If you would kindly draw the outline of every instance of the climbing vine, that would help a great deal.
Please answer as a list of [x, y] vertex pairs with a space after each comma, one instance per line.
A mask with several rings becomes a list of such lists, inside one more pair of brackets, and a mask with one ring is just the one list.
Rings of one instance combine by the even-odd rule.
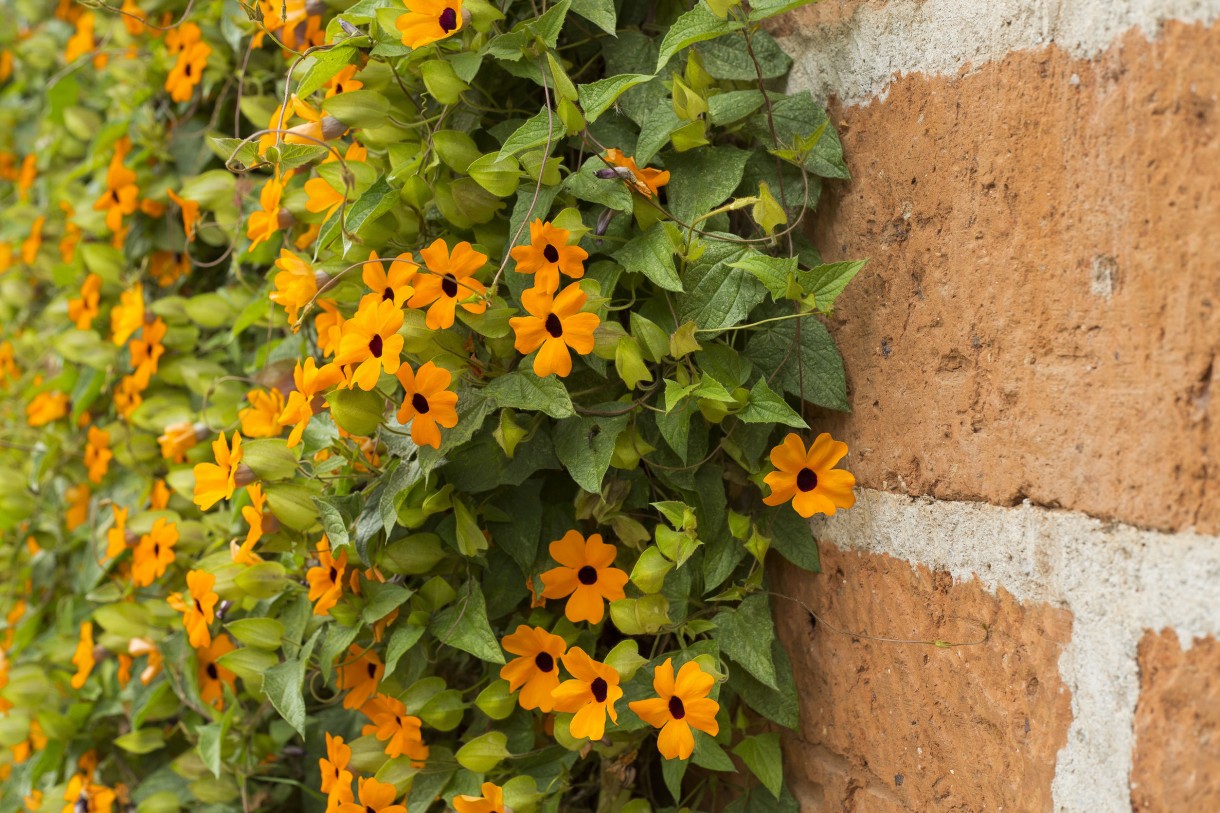
[[779, 731], [799, 723], [790, 664], [774, 633], [768, 572], [780, 559], [811, 571], [819, 565], [807, 518], [853, 505], [853, 476], [836, 467], [848, 449], [818, 430], [810, 406], [847, 409], [842, 360], [821, 320], [862, 264], [823, 262], [803, 234], [825, 180], [847, 178], [839, 138], [810, 94], [784, 92], [790, 61], [762, 25], [801, 0], [108, 0], [14, 0], [0, 27], [0, 423], [0, 530], [6, 567], [0, 581], [0, 813], [8, 811], [483, 811], [796, 811], [783, 779]]

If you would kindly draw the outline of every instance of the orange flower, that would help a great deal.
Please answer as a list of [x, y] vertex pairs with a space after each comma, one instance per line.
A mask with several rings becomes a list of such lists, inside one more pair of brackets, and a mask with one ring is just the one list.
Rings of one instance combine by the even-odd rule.
[[176, 63], [167, 76], [165, 88], [170, 94], [172, 100], [178, 102], [188, 101], [193, 96], [194, 88], [200, 84], [212, 50], [205, 42], [200, 41], [192, 44], [178, 54]]
[[20, 200], [25, 201], [37, 177], [37, 156], [33, 153], [29, 153], [23, 159], [16, 183]]
[[409, 364], [402, 364], [396, 376], [404, 389], [404, 400], [397, 414], [397, 421], [403, 425], [410, 423], [412, 440], [418, 445], [439, 448], [441, 435], [438, 425], [448, 429], [457, 425], [458, 419], [455, 407], [459, 396], [448, 389], [452, 379], [449, 372], [430, 361], [423, 364], [416, 373], [412, 371]]
[[171, 495], [167, 485], [163, 479], [157, 479], [154, 482], [150, 491], [150, 508], [153, 510], [161, 510], [166, 509]]
[[313, 614], [322, 616], [329, 615], [329, 610], [335, 606], [342, 594], [342, 584], [347, 565], [347, 551], [342, 549], [337, 557], [332, 556], [327, 539], [324, 537], [317, 545], [319, 564], [307, 571], [306, 578], [309, 585], [308, 599], [315, 602]]
[[658, 697], [629, 703], [629, 708], [651, 726], [661, 729], [658, 739], [658, 749], [666, 759], [686, 759], [693, 753], [694, 745], [692, 727], [715, 737], [719, 729], [716, 717], [720, 704], [708, 697], [715, 683], [713, 676], [707, 673], [693, 660], [681, 666], [675, 678], [671, 657], [654, 670], [653, 688]]
[[106, 475], [113, 455], [109, 445], [110, 438], [108, 432], [92, 426], [88, 430], [86, 448], [84, 454], [84, 462], [87, 468], [89, 480], [98, 485]]
[[545, 222], [536, 218], [530, 225], [530, 244], [514, 247], [510, 253], [516, 264], [516, 272], [526, 274], [534, 274], [534, 287], [548, 293], [553, 293], [559, 288], [560, 274], [576, 279], [584, 277], [584, 262], [589, 254], [578, 246], [569, 246], [570, 232], [553, 226], [549, 221]]
[[191, 262], [188, 253], [178, 253], [167, 251], [154, 251], [149, 260], [148, 275], [162, 288], [170, 286], [178, 279], [188, 274], [191, 268]]
[[328, 364], [319, 371], [314, 360], [311, 356], [302, 363], [298, 362], [294, 370], [295, 391], [290, 393], [283, 412], [278, 419], [281, 426], [293, 425], [287, 444], [289, 448], [296, 446], [300, 441], [304, 431], [315, 412], [312, 402], [316, 396], [337, 383], [340, 375], [338, 368]]
[[67, 395], [63, 393], [51, 391], [36, 394], [26, 409], [27, 424], [32, 427], [40, 427], [66, 416], [69, 403]]
[[295, 333], [299, 328], [298, 320], [300, 309], [306, 306], [316, 295], [318, 291], [316, 273], [307, 261], [285, 249], [281, 249], [280, 254], [274, 265], [281, 270], [274, 276], [275, 289], [269, 295], [270, 299], [284, 307], [289, 323]]
[[401, 700], [382, 694], [377, 694], [360, 709], [370, 720], [372, 724], [364, 726], [361, 733], [366, 736], [372, 734], [385, 743], [385, 752], [391, 759], [404, 755], [408, 756], [414, 764], [421, 767], [428, 757], [430, 750], [422, 740], [421, 721], [418, 717], [408, 715], [405, 706]]
[[232, 560], [238, 563], [250, 565], [259, 561], [259, 557], [253, 553], [253, 547], [263, 535], [265, 518], [263, 512], [266, 502], [264, 493], [259, 483], [251, 483], [247, 488], [247, 492], [251, 500], [251, 504], [242, 508], [241, 512], [243, 519], [248, 523], [248, 531], [245, 539], [239, 547], [233, 542], [232, 555]]
[[247, 393], [247, 400], [250, 406], [238, 411], [242, 435], [248, 438], [265, 438], [278, 437], [282, 430], [277, 420], [284, 407], [284, 401], [282, 393], [274, 387], [269, 390], [252, 390]]
[[179, 538], [179, 533], [176, 525], [162, 517], [155, 521], [149, 533], [140, 537], [133, 554], [132, 576], [134, 584], [138, 587], [148, 587], [164, 574], [169, 564], [175, 561], [176, 557], [173, 549]]
[[68, 315], [79, 330], [86, 330], [90, 328], [100, 309], [100, 300], [101, 278], [96, 274], [90, 272], [85, 279], [80, 290], [80, 298], [69, 300], [68, 305]]
[[325, 97], [328, 98], [346, 92], [359, 89], [364, 86], [362, 82], [353, 78], [358, 69], [358, 65], [348, 65], [328, 81]]
[[40, 724], [37, 719], [31, 719], [29, 726], [29, 731], [26, 739], [12, 746], [13, 761], [17, 764], [21, 764], [27, 761], [32, 754], [42, 750], [46, 747], [48, 740]]
[[306, 180], [304, 188], [307, 195], [306, 210], [312, 213], [325, 212], [324, 220], [328, 220], [346, 200], [344, 193], [334, 189], [327, 180], [321, 177]]
[[70, 681], [72, 687], [78, 690], [82, 688], [92, 671], [95, 665], [93, 631], [93, 626], [91, 622], [82, 622], [80, 626], [80, 638], [71, 662], [77, 666], [77, 671]]
[[122, 229], [122, 222], [124, 217], [137, 211], [139, 190], [136, 184], [137, 177], [135, 172], [124, 166], [125, 150], [116, 146], [116, 151], [111, 158], [106, 175], [106, 190], [94, 203], [93, 210], [106, 212], [106, 225], [109, 231], [116, 233]]
[[337, 689], [348, 691], [343, 702], [343, 707], [347, 709], [356, 709], [362, 707], [376, 692], [385, 668], [383, 663], [374, 651], [353, 644], [349, 647], [348, 656], [342, 664], [336, 667], [337, 673]]
[[455, 32], [460, 30], [463, 24], [462, 7], [462, 0], [404, 0], [408, 12], [398, 17], [395, 24], [401, 34], [402, 44], [414, 50], [446, 38]]
[[781, 444], [771, 449], [770, 460], [777, 470], [767, 475], [764, 480], [772, 492], [763, 499], [765, 504], [775, 507], [791, 499], [794, 509], [803, 517], [808, 518], [819, 513], [833, 516], [838, 508], [851, 508], [855, 502], [854, 488], [856, 480], [851, 473], [834, 467], [848, 452], [847, 444], [832, 439], [828, 433], [819, 434], [807, 451], [797, 433], [789, 433]]
[[564, 667], [572, 676], [553, 691], [554, 710], [574, 714], [570, 726], [571, 736], [598, 741], [604, 736], [606, 717], [617, 723], [616, 701], [623, 696], [618, 673], [614, 668], [594, 660], [579, 647], [573, 647], [562, 659]]
[[577, 284], [571, 284], [556, 296], [536, 287], [522, 293], [522, 305], [530, 316], [514, 317], [508, 320], [516, 335], [514, 348], [524, 354], [539, 350], [533, 361], [533, 371], [539, 377], [546, 377], [554, 373], [561, 377], [567, 376], [573, 370], [569, 348], [582, 355], [591, 353], [594, 346], [593, 333], [601, 322], [596, 314], [580, 312], [588, 298]]
[[5, 341], [0, 343], [0, 385], [6, 385], [10, 379], [14, 381], [20, 378], [21, 372], [15, 361], [15, 353], [11, 342]]
[[612, 566], [616, 556], [615, 546], [604, 543], [600, 534], [591, 534], [586, 541], [578, 531], [567, 532], [562, 539], [549, 543], [549, 554], [561, 565], [541, 574], [541, 579], [544, 585], [543, 597], [550, 599], [571, 596], [565, 608], [566, 617], [572, 622], [587, 621], [595, 625], [603, 620], [605, 608], [603, 600], [615, 601], [625, 597], [624, 586], [629, 578], [627, 573]]
[[366, 299], [359, 307], [355, 315], [344, 323], [340, 342], [334, 364], [341, 366], [356, 365], [349, 384], [370, 392], [376, 385], [381, 372], [394, 375], [401, 365], [400, 356], [404, 343], [403, 337], [397, 333], [404, 320], [404, 313], [392, 301], [379, 299], [373, 300]]
[[77, 484], [67, 489], [65, 493], [65, 500], [68, 506], [65, 516], [66, 529], [70, 532], [86, 522], [89, 514], [90, 500], [90, 492], [87, 486], [83, 484]]
[[455, 796], [452, 803], [456, 813], [505, 813], [502, 788], [490, 782], [484, 782], [480, 789], [483, 796], [477, 797], [463, 794]]
[[409, 252], [400, 253], [391, 263], [388, 274], [382, 262], [373, 262], [379, 259], [377, 254], [374, 250], [369, 257], [369, 262], [364, 264], [362, 274], [363, 283], [370, 288], [371, 292], [362, 298], [360, 304], [382, 300], [391, 301], [399, 308], [404, 307], [414, 292], [414, 288], [410, 284], [419, 269]]
[[127, 33], [134, 37], [143, 33], [145, 25], [145, 17], [134, 0], [123, 0], [120, 10], [124, 12], [121, 18]]
[[194, 502], [202, 510], [209, 510], [217, 501], [231, 499], [234, 491], [237, 487], [246, 485], [250, 481], [238, 483], [238, 467], [242, 460], [241, 435], [235, 431], [231, 449], [227, 444], [224, 431], [220, 436], [212, 445], [216, 463], [198, 463], [194, 468], [195, 481]]
[[185, 460], [185, 453], [196, 445], [208, 432], [207, 427], [201, 423], [193, 424], [187, 420], [168, 425], [158, 439], [162, 455], [165, 459], [179, 464]]
[[123, 377], [114, 390], [113, 397], [117, 411], [124, 419], [129, 419], [134, 411], [142, 404], [142, 393], [146, 386], [135, 376], [129, 375]]
[[143, 329], [141, 338], [132, 340], [129, 346], [130, 359], [134, 369], [133, 375], [142, 386], [146, 388], [151, 378], [158, 370], [159, 360], [165, 351], [162, 341], [168, 330], [167, 325], [159, 316], [150, 323], [146, 323]]
[[196, 234], [196, 228], [200, 214], [200, 206], [197, 201], [181, 197], [173, 189], [167, 190], [169, 198], [179, 207], [182, 215], [184, 231], [187, 241], [194, 242]]
[[66, 264], [71, 263], [75, 257], [77, 247], [82, 238], [82, 229], [70, 219], [74, 216], [74, 209], [67, 201], [61, 201], [59, 205], [65, 216], [64, 230], [59, 245], [61, 260]]
[[553, 690], [559, 686], [558, 661], [566, 652], [566, 644], [563, 638], [548, 632], [540, 627], [530, 627], [522, 624], [512, 633], [503, 638], [501, 644], [506, 651], [519, 656], [501, 668], [500, 677], [508, 681], [510, 690], [516, 692], [520, 688], [519, 703], [524, 710], [536, 709], [547, 713], [554, 709]]
[[183, 613], [183, 621], [191, 646], [197, 648], [210, 646], [212, 642], [209, 626], [215, 619], [215, 608], [220, 599], [213, 589], [215, 582], [215, 576], [205, 571], [193, 570], [188, 572], [186, 579], [189, 592], [186, 597], [176, 591], [167, 597], [167, 602], [174, 610]]
[[187, 22], [178, 26], [170, 28], [165, 37], [165, 42], [167, 50], [170, 55], [176, 55], [182, 52], [191, 45], [202, 40], [202, 32], [199, 26], [193, 22]]
[[351, 748], [345, 744], [342, 737], [334, 737], [328, 731], [325, 735], [327, 754], [326, 758], [319, 759], [319, 766], [321, 777], [321, 792], [329, 795], [337, 787], [345, 786], [349, 789], [354, 776], [347, 768], [351, 757]]
[[36, 218], [31, 227], [30, 233], [26, 240], [22, 242], [21, 251], [22, 261], [27, 265], [32, 265], [35, 261], [42, 245], [42, 232], [47, 217], [41, 215]]
[[[487, 256], [474, 250], [470, 243], [463, 241], [454, 246], [451, 254], [444, 240], [439, 239], [420, 251], [420, 256], [431, 273], [419, 275], [415, 283], [415, 292], [407, 304], [413, 308], [428, 306], [425, 325], [434, 330], [451, 327], [454, 323], [455, 311], [458, 302], [469, 313], [484, 313], [488, 304], [481, 298], [486, 290], [484, 285], [472, 276], [487, 263]], [[466, 301], [477, 296], [476, 301]]]
[[110, 311], [112, 339], [115, 346], [122, 346], [138, 330], [144, 325], [145, 309], [143, 295], [142, 284], [137, 282], [129, 289], [120, 294], [120, 302]]
[[257, 246], [271, 238], [280, 228], [279, 222], [281, 202], [284, 189], [283, 184], [277, 174], [266, 181], [260, 192], [259, 198], [261, 209], [250, 214], [247, 227], [247, 237], [252, 241], [248, 250], [253, 251]]
[[126, 523], [129, 510], [112, 503], [113, 525], [107, 532], [107, 547], [106, 554], [107, 558], [114, 558], [124, 552], [128, 546]]
[[625, 156], [617, 149], [608, 149], [605, 156], [606, 162], [615, 167], [621, 168], [625, 173], [618, 173], [627, 183], [630, 187], [643, 196], [650, 198], [656, 196], [659, 192], [659, 188], [667, 184], [670, 178], [670, 172], [648, 168], [640, 169], [633, 158]]
[[338, 813], [407, 813], [407, 807], [393, 804], [397, 796], [397, 791], [394, 784], [380, 782], [373, 778], [360, 777], [358, 784], [359, 805], [350, 802], [342, 804], [338, 807]]
[[333, 301], [318, 299], [317, 304], [322, 311], [316, 315], [314, 322], [318, 347], [326, 357], [332, 356], [337, 350], [342, 334], [342, 326], [345, 322], [345, 318]]
[[208, 645], [196, 649], [200, 694], [200, 698], [219, 710], [224, 709], [223, 686], [228, 685], [231, 690], [235, 690], [236, 674], [217, 663], [220, 657], [236, 649], [230, 638], [222, 632]]
[[84, 12], [76, 20], [76, 31], [67, 42], [64, 56], [65, 62], [71, 63], [79, 58], [88, 54], [94, 50], [95, 41], [94, 34], [94, 18], [92, 12]]

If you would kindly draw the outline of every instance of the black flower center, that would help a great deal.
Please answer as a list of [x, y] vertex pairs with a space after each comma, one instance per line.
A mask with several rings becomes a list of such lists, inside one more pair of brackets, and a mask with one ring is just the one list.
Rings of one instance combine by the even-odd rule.
[[198, 598], [194, 598], [194, 604], [196, 611], [203, 615], [203, 611], [204, 613], [201, 603]]
[[547, 244], [543, 251], [544, 258], [550, 263], [556, 263], [559, 259], [559, 252], [553, 245]]
[[812, 470], [808, 468], [804, 468], [797, 474], [796, 483], [798, 489], [803, 492], [808, 492], [813, 490], [817, 486], [818, 480], [816, 473]]
[[207, 666], [205, 671], [212, 680], [218, 680], [219, 678], [218, 669], [214, 663], [209, 663]]
[[374, 357], [379, 358], [381, 357], [383, 350], [383, 341], [381, 336], [377, 334], [370, 339], [368, 346], [369, 350]]
[[546, 652], [539, 652], [535, 657], [535, 664], [539, 671], [546, 673], [552, 672], [555, 667], [554, 659], [552, 655]]
[[193, 67], [189, 62], [185, 67], [184, 73], [185, 77], [190, 78], [193, 73]]
[[591, 566], [587, 565], [580, 568], [577, 573], [577, 577], [580, 582], [585, 585], [594, 585], [597, 581], [598, 575], [596, 569]]
[[387, 286], [383, 293], [383, 300], [387, 300], [392, 301], [395, 297], [395, 293], [393, 288]]
[[599, 703], [605, 702], [607, 695], [608, 686], [606, 682], [603, 678], [597, 677], [590, 685], [591, 692], [595, 700]]
[[684, 718], [686, 713], [682, 700], [677, 696], [672, 696], [668, 702], [668, 707], [671, 717], [676, 720], [680, 720]]
[[415, 393], [411, 398], [411, 402], [413, 407], [418, 414], [427, 414], [430, 410], [430, 405], [426, 397], [419, 393]]
[[112, 200], [114, 204], [118, 204], [122, 201], [120, 201], [119, 193], [117, 189], [111, 189], [110, 194]]
[[458, 290], [458, 285], [455, 277], [451, 274], [445, 274], [441, 282], [441, 288], [444, 295], [451, 298], [456, 297]]
[[154, 543], [154, 557], [159, 557], [161, 551], [161, 547], [159, 543]]
[[376, 674], [376, 665], [371, 662], [367, 664], [367, 672], [370, 679], [375, 678]]
[[332, 565], [329, 570], [329, 581], [334, 584], [337, 580], [338, 574], [336, 568]]
[[365, 809], [365, 813], [379, 813], [371, 806], [366, 804]]
[[451, 32], [457, 28], [457, 18], [456, 11], [452, 8], [445, 8], [440, 15], [438, 21], [441, 28], [447, 34]]
[[545, 328], [550, 335], [555, 338], [560, 338], [563, 334], [563, 328], [560, 319], [553, 313], [547, 316], [544, 323]]

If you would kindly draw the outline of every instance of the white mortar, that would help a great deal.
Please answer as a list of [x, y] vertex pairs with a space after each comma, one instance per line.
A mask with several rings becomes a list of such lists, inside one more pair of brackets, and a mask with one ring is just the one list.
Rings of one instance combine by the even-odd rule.
[[1134, 742], [1133, 726], [1139, 688], [1136, 654], [1138, 641], [1146, 630], [1175, 629], [1186, 648], [1198, 637], [1220, 635], [1220, 539], [1191, 533], [1167, 534], [1104, 522], [1079, 513], [1032, 507], [1004, 508], [981, 503], [948, 502], [859, 489], [856, 507], [833, 518], [814, 521], [815, 535], [842, 548], [881, 553], [951, 573], [958, 581], [977, 577], [990, 591], [1001, 585], [1021, 601], [1045, 602], [1070, 609], [1074, 616], [1071, 640], [1060, 657], [1060, 675], [1071, 691], [1073, 718], [1065, 745], [1058, 755], [1053, 788], [1056, 810], [1065, 813], [1131, 813], [1129, 782]]
[[795, 59], [789, 82], [790, 90], [811, 89], [819, 99], [834, 94], [849, 105], [884, 96], [896, 73], [955, 74], [964, 68], [1003, 58], [1009, 51], [1038, 48], [1054, 43], [1076, 57], [1092, 57], [1107, 47], [1119, 36], [1135, 26], [1154, 38], [1165, 20], [1211, 23], [1220, 16], [1220, 0], [890, 0], [882, 4], [865, 3], [843, 22], [811, 30], [797, 30], [779, 42]]

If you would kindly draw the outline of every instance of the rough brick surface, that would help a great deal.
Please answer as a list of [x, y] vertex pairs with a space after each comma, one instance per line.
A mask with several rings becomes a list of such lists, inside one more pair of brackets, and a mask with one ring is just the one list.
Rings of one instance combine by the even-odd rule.
[[[824, 620], [815, 625], [806, 611], [792, 601], [774, 599], [779, 632], [791, 655], [802, 704], [801, 731], [785, 747], [788, 780], [805, 813], [923, 813], [927, 811], [1050, 811], [1056, 755], [1065, 742], [1071, 717], [1070, 696], [1058, 675], [1058, 658], [1072, 631], [1069, 612], [1040, 604], [1022, 605], [1002, 590], [992, 596], [976, 581], [954, 584], [951, 576], [878, 554], [844, 552], [822, 544], [823, 573], [815, 576], [785, 567], [777, 578], [776, 591], [802, 600]], [[982, 623], [992, 631], [984, 644], [945, 649], [922, 645], [870, 641], [834, 633], [830, 628], [902, 639], [969, 641], [982, 637]]]
[[1136, 813], [1175, 813], [1179, 811], [1220, 811], [1220, 642], [1212, 638], [1197, 641], [1184, 652], [1174, 631], [1146, 632], [1139, 649], [1141, 688], [1135, 723], [1136, 743], [1131, 781], [1133, 809]]
[[1154, 41], [1133, 30], [1094, 60], [1074, 59], [1056, 48], [1014, 53], [956, 77], [905, 76], [893, 82], [886, 101], [833, 111], [855, 180], [832, 191], [819, 214], [815, 240], [828, 259], [871, 257], [873, 261], [841, 299], [833, 327], [845, 356], [854, 415], [820, 417], [814, 428], [829, 429], [852, 446], [853, 469], [864, 486], [943, 498], [1061, 506], [1146, 527], [1220, 532], [1220, 400], [1210, 396], [1220, 374], [1220, 254], [1213, 249], [1220, 218], [1220, 27], [1168, 23]]

